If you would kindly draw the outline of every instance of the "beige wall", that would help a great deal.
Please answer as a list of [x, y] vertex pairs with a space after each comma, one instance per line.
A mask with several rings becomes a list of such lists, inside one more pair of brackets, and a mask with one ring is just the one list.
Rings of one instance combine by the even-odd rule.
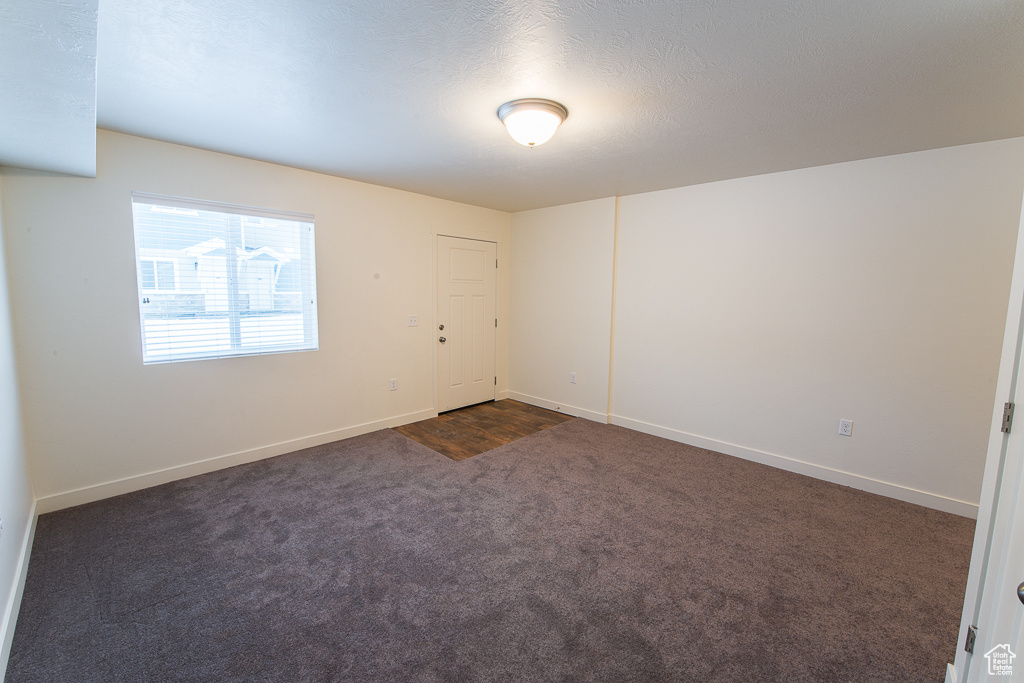
[[[8, 259], [20, 366], [27, 449], [38, 476], [35, 483], [41, 510], [77, 503], [251, 459], [273, 455], [432, 415], [434, 359], [433, 243], [437, 233], [497, 241], [499, 258], [509, 253], [509, 214], [259, 162], [100, 130], [97, 179], [74, 178], [7, 169]], [[141, 354], [130, 193], [134, 190], [315, 214], [320, 351], [143, 366]], [[498, 345], [498, 390], [508, 390], [508, 326], [501, 326]], [[499, 270], [498, 317], [508, 320], [508, 268]], [[409, 314], [419, 315], [419, 327], [407, 327]], [[398, 378], [399, 391], [387, 391], [390, 377]]]
[[27, 563], [28, 548], [33, 521], [33, 495], [23, 441], [21, 417], [13, 339], [8, 298], [8, 285], [3, 246], [4, 229], [3, 214], [4, 184], [0, 175], [0, 611], [0, 674], [5, 671], [20, 597], [21, 578]]
[[[513, 214], [511, 279], [514, 295], [511, 305], [511, 336], [510, 397], [575, 415], [605, 421], [607, 413], [615, 201], [611, 198]], [[571, 372], [576, 372], [576, 384], [569, 383]]]
[[[826, 166], [624, 197], [619, 205], [613, 358], [612, 422], [868, 490], [968, 515], [975, 512], [986, 449], [1024, 180], [1024, 138]], [[581, 235], [580, 225], [603, 222], [584, 204], [513, 215], [514, 253], [570, 255], [575, 240], [581, 249], [600, 249]], [[582, 311], [567, 312], [561, 301], [518, 275], [531, 267], [516, 260], [512, 294], [515, 309], [542, 321], [563, 314], [587, 319], [591, 328], [600, 328], [610, 315], [603, 295]], [[543, 401], [569, 400], [555, 388], [528, 377], [551, 361], [513, 328], [512, 392], [529, 385]], [[588, 328], [559, 325], [559, 373], [591, 356], [597, 343]], [[853, 438], [837, 435], [839, 418], [855, 420]], [[596, 268], [581, 275], [597, 283], [610, 280]], [[602, 207], [605, 223], [613, 210], [610, 202]], [[585, 267], [575, 262], [565, 268], [577, 273]]]

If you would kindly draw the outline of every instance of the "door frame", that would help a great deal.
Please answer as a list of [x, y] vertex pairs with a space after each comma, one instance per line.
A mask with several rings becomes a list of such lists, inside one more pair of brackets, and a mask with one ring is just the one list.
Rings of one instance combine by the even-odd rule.
[[1024, 462], [1024, 423], [1018, 415], [1018, 424], [1007, 434], [1002, 432], [1004, 403], [1015, 402], [1022, 350], [1024, 352], [1024, 198], [1022, 198], [1022, 213], [1019, 224], [1000, 362], [974, 540], [954, 663], [947, 666], [945, 683], [979, 683], [967, 677], [973, 657], [984, 655], [976, 648], [973, 656], [965, 651], [965, 645], [970, 627], [985, 628], [985, 624], [978, 623], [986, 596], [986, 581], [998, 584], [1001, 566], [991, 564], [1001, 560], [1002, 547], [993, 547], [993, 539], [1005, 538], [1008, 528], [1008, 512], [1005, 508], [1014, 501], [1000, 501], [1004, 472], [1017, 472]]
[[[439, 414], [438, 365], [436, 345], [438, 332], [438, 273], [437, 268], [438, 238], [446, 237], [486, 242], [495, 244], [495, 251], [499, 266], [496, 271], [495, 288], [495, 311], [498, 318], [498, 330], [504, 324], [501, 292], [502, 270], [500, 266], [502, 258], [501, 249], [502, 243], [493, 233], [471, 229], [459, 229], [461, 230], [431, 231], [431, 270], [432, 276], [431, 299], [431, 324], [432, 410], [435, 417]], [[503, 398], [502, 393], [507, 394], [507, 387], [504, 391], [498, 390], [502, 385], [500, 362], [501, 335], [496, 332], [494, 368], [498, 381], [495, 387], [494, 401]]]

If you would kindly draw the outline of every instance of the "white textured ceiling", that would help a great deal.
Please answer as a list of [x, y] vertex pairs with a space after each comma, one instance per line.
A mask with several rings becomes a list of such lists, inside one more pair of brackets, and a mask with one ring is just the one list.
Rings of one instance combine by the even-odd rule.
[[[323, 172], [503, 210], [519, 210], [896, 153], [1024, 135], [1024, 0], [631, 0], [625, 1], [491, 0], [100, 0], [98, 51], [98, 120], [101, 127]], [[550, 143], [532, 150], [512, 142], [494, 114], [501, 103], [518, 97], [550, 97], [568, 106], [569, 118]]]
[[0, 164], [87, 176], [95, 175], [97, 7], [97, 0], [3, 0], [0, 4]]

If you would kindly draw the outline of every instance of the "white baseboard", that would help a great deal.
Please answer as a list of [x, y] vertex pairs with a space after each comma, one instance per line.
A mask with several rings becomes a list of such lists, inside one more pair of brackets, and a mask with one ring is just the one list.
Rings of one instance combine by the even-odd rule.
[[946, 674], [944, 683], [957, 683], [957, 679], [956, 672], [952, 664], [947, 664]]
[[358, 425], [244, 451], [224, 455], [73, 490], [41, 497], [36, 502], [37, 514], [43, 514], [202, 474], [348, 438], [437, 416], [437, 411], [425, 410]]
[[978, 513], [978, 505], [907, 487], [775, 454], [688, 433], [613, 414], [608, 421], [612, 424], [718, 452], [838, 484], [974, 519]]
[[540, 407], [602, 423], [608, 423], [607, 415], [604, 413], [585, 409], [563, 403], [560, 403], [521, 393], [509, 391], [508, 398]]
[[31, 550], [36, 528], [37, 514], [37, 505], [34, 501], [29, 512], [28, 522], [24, 531], [14, 582], [10, 587], [5, 607], [0, 624], [0, 682], [4, 678], [11, 650], [15, 627], [25, 586]]

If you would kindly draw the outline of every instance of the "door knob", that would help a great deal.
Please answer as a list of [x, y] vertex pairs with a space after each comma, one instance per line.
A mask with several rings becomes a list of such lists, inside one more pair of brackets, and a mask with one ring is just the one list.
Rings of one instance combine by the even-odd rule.
[[446, 342], [446, 338], [443, 336], [439, 338], [439, 342], [443, 344]]
[[1017, 587], [1017, 595], [1022, 604], [1024, 604], [1024, 581]]

